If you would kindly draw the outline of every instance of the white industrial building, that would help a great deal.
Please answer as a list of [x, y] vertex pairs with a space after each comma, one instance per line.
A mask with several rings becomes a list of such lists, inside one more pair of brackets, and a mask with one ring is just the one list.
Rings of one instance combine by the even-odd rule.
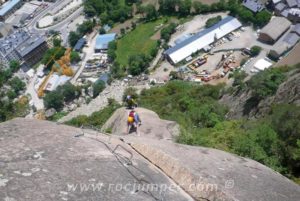
[[219, 39], [225, 36], [235, 30], [241, 27], [242, 25], [236, 18], [229, 16], [228, 16], [213, 26], [198, 33], [165, 51], [165, 55], [170, 62], [175, 64], [181, 61], [192, 54], [215, 42]]
[[63, 85], [68, 81], [72, 78], [71, 77], [63, 75], [58, 75], [57, 73], [53, 73], [47, 82], [46, 87], [45, 85], [44, 90], [50, 92], [56, 90], [57, 87]]
[[254, 65], [254, 69], [257, 71], [262, 71], [268, 68], [269, 68], [273, 65], [271, 61], [266, 58], [262, 59], [261, 59], [257, 61]]

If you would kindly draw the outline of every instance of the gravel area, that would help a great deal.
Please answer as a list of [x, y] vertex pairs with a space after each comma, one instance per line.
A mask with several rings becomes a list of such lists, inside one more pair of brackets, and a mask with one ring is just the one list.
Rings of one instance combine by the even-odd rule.
[[[117, 102], [122, 103], [122, 99], [125, 89], [129, 87], [125, 82], [121, 81], [116, 81], [104, 89], [104, 90], [99, 96], [92, 100], [89, 104], [85, 104], [75, 110], [71, 112], [66, 116], [60, 119], [59, 122], [64, 122], [69, 120], [80, 115], [85, 115], [89, 116], [90, 115], [94, 112], [98, 111], [102, 109], [108, 105], [108, 98], [112, 98], [116, 100]], [[132, 86], [135, 88], [140, 89], [147, 88], [150, 86], [146, 85], [140, 85], [138, 86]]]
[[66, 116], [60, 119], [59, 122], [64, 122], [69, 120], [80, 115], [85, 115], [90, 116], [93, 112], [98, 111], [107, 106], [108, 102], [107, 98], [112, 98], [119, 102], [121, 102], [124, 91], [127, 87], [125, 83], [119, 81], [114, 83], [113, 83], [109, 86], [105, 88], [103, 92], [97, 97], [90, 102], [89, 104], [85, 104], [75, 110], [71, 112]]

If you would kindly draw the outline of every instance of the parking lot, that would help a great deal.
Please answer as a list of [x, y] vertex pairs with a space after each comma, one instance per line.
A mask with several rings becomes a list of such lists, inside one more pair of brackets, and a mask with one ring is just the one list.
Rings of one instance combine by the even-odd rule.
[[[223, 56], [227, 54], [231, 56], [234, 61], [231, 65], [231, 69], [240, 67], [240, 62], [244, 59], [248, 61], [241, 67], [248, 75], [254, 75], [251, 71], [255, 63], [259, 60], [266, 57], [267, 53], [272, 47], [271, 45], [263, 44], [257, 40], [258, 36], [257, 32], [250, 27], [243, 27], [243, 28], [233, 32], [227, 36], [221, 39], [214, 44], [211, 45], [212, 49], [211, 49], [209, 54], [207, 54], [207, 61], [203, 64], [195, 69], [198, 74], [200, 73], [207, 72], [207, 75], [223, 75], [224, 69], [219, 66]], [[255, 45], [262, 47], [261, 53], [256, 57], [252, 58], [242, 53], [241, 49], [250, 48]], [[206, 54], [200, 54], [197, 58], [193, 59], [194, 60], [190, 62], [185, 66], [188, 66], [203, 57]], [[230, 55], [229, 52], [233, 52]], [[225, 82], [226, 80], [221, 79]]]

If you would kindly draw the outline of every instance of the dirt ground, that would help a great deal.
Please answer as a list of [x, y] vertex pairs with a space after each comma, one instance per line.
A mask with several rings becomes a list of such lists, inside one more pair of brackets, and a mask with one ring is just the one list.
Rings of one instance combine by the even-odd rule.
[[151, 72], [149, 77], [153, 79], [157, 79], [155, 80], [160, 81], [168, 80], [168, 79], [170, 72], [176, 70], [174, 66], [173, 66], [168, 62], [165, 60], [164, 62], [163, 60], [161, 64], [160, 64], [158, 68], [156, 68], [154, 72]]
[[126, 29], [128, 26], [131, 30], [131, 23], [137, 20], [135, 19], [131, 19], [127, 20], [123, 23], [117, 25], [112, 28], [109, 32], [111, 33], [115, 33], [120, 34], [121, 31], [120, 31], [123, 27], [126, 31]]
[[181, 37], [186, 34], [196, 33], [203, 29], [205, 26], [206, 21], [210, 18], [215, 17], [219, 15], [223, 17], [227, 15], [226, 14], [225, 12], [220, 12], [216, 13], [202, 15], [199, 15], [195, 16], [192, 20], [187, 22], [182, 25], [179, 26], [178, 29], [175, 34], [173, 34], [170, 40], [169, 45], [173, 46], [175, 44], [174, 42]]

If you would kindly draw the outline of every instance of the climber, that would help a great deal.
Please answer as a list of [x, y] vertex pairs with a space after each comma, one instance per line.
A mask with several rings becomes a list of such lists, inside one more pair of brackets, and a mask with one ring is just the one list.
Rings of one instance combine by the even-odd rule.
[[129, 113], [127, 121], [127, 131], [128, 135], [130, 131], [133, 127], [138, 135], [138, 132], [137, 127], [141, 125], [141, 120], [137, 112], [136, 113], [134, 109], [132, 109]]
[[137, 104], [135, 100], [129, 95], [127, 95], [126, 100], [128, 109], [134, 109], [132, 108], [137, 107]]

